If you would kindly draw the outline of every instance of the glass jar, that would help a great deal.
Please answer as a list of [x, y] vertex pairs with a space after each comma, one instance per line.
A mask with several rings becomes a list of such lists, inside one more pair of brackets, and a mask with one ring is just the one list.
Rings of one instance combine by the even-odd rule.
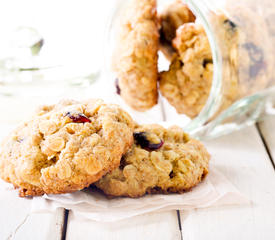
[[[275, 2], [272, 0], [241, 0], [236, 2], [235, 0], [202, 0], [198, 1], [194, 0], [188, 0], [184, 1], [196, 16], [198, 22], [202, 24], [207, 35], [211, 49], [214, 69], [213, 73], [212, 86], [206, 103], [198, 115], [193, 119], [184, 124], [184, 129], [192, 135], [199, 138], [204, 139], [216, 137], [252, 124], [257, 120], [266, 114], [275, 114], [275, 73], [274, 69], [275, 57], [275, 28], [273, 23], [275, 19]], [[105, 48], [108, 59], [111, 59], [112, 52], [116, 46], [115, 40], [119, 23], [119, 16], [125, 9], [127, 1], [119, 1], [109, 22], [106, 46]], [[105, 71], [111, 72], [111, 60], [105, 63]], [[158, 8], [161, 8], [163, 4], [169, 2], [158, 0]], [[116, 73], [112, 73], [114, 79]]]

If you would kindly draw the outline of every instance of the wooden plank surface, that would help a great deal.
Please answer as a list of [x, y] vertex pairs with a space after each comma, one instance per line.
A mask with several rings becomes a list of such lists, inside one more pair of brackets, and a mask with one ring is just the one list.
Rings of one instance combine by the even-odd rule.
[[0, 239], [7, 240], [14, 240], [12, 239], [21, 240], [29, 239], [27, 240], [33, 240], [42, 239], [40, 240], [57, 239], [55, 240], [61, 239], [63, 224], [63, 220], [64, 210], [60, 209], [53, 213], [30, 214], [31, 206], [31, 199], [23, 198], [19, 198], [16, 192], [9, 189], [5, 190], [1, 189], [0, 194], [1, 203], [0, 206], [0, 210], [1, 214], [0, 219]]
[[[206, 143], [209, 150], [213, 157], [212, 162], [240, 191], [252, 201], [251, 205], [244, 207], [231, 207], [199, 210], [192, 211], [188, 216], [182, 214], [182, 225], [183, 239], [189, 240], [200, 239], [233, 239], [244, 240], [248, 239], [252, 240], [261, 239], [275, 239], [275, 206], [274, 202], [275, 196], [275, 172], [255, 126], [248, 128]], [[273, 127], [273, 135], [275, 131]]]
[[[0, 197], [1, 201], [0, 208], [0, 240], [13, 240], [11, 239], [23, 240], [27, 239], [32, 240], [42, 239], [40, 240], [57, 239], [55, 240], [61, 239], [63, 225], [64, 213], [64, 209], [60, 209], [53, 213], [30, 214], [31, 206], [31, 199], [25, 198], [20, 198], [16, 190], [13, 190], [12, 185], [5, 183], [0, 179]], [[13, 126], [5, 125], [2, 124], [0, 127], [1, 138], [8, 133]]]
[[151, 239], [170, 240], [180, 240], [181, 238], [176, 212], [177, 211], [168, 211], [170, 212], [155, 213], [147, 214], [116, 222], [112, 223], [101, 223], [78, 218], [75, 218], [71, 213], [69, 215], [66, 238], [68, 240], [79, 240], [77, 239], [86, 240], [90, 239], [111, 240], [119, 240], [126, 239], [137, 240], [149, 238]]
[[270, 117], [266, 117], [263, 121], [259, 122], [259, 124], [258, 125], [262, 135], [265, 140], [265, 142], [274, 164], [275, 166], [275, 116], [268, 116]]

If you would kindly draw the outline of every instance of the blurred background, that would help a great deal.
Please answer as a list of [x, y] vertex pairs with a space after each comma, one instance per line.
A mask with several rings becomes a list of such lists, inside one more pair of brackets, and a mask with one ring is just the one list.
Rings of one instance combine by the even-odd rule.
[[[18, 0], [0, 1], [0, 106], [1, 112], [9, 111], [9, 116], [1, 115], [2, 121], [18, 121], [26, 109], [32, 111], [34, 106], [40, 103], [51, 102], [55, 102], [58, 98], [69, 97], [76, 98], [79, 96], [83, 97], [89, 94], [90, 89], [96, 81], [100, 75], [100, 70], [104, 60], [103, 42], [107, 22], [113, 7], [116, 1], [109, 1], [105, 0], [97, 1], [82, 0], [76, 1], [70, 1], [60, 0], [56, 1], [28, 0], [23, 1]], [[24, 107], [27, 104], [28, 108]]]
[[[109, 71], [102, 71], [103, 67], [109, 66], [113, 41], [109, 41], [107, 37], [114, 36], [110, 30], [111, 17], [119, 14], [114, 14], [117, 5], [126, 2], [126, 0], [97, 1], [85, 0], [74, 1], [70, 0], [47, 1], [37, 0], [11, 0], [7, 1], [1, 0], [0, 5], [0, 105], [1, 116], [0, 123], [16, 123], [27, 118], [37, 105], [54, 103], [63, 98], [72, 98], [76, 99], [101, 97], [120, 104], [131, 114], [142, 121], [146, 118], [152, 122], [156, 122], [163, 117], [158, 115], [160, 108], [165, 109], [168, 121], [178, 118], [184, 126], [191, 120], [184, 115], [180, 115], [163, 99], [163, 106], [157, 105], [146, 114], [135, 112], [126, 105], [119, 97], [114, 94], [114, 82], [115, 76], [106, 74]], [[159, 70], [167, 69], [169, 64], [160, 53]], [[204, 2], [208, 2], [211, 9], [216, 3], [222, 4], [225, 0], [209, 0]], [[172, 2], [168, 0], [158, 0], [159, 6]], [[273, 9], [271, 14], [261, 14], [265, 17], [270, 15], [271, 23], [274, 18]], [[263, 0], [263, 6], [268, 6], [273, 0]], [[240, 2], [256, 5], [251, 3], [257, 0], [244, 0]], [[103, 87], [104, 91], [98, 91], [99, 83]], [[244, 120], [248, 118], [241, 108], [239, 112], [245, 115]], [[274, 112], [274, 107], [270, 104], [270, 109]], [[237, 119], [242, 120], [238, 114]], [[227, 1], [231, 4], [234, 0]], [[265, 7], [266, 11], [271, 7]], [[234, 110], [231, 114], [237, 114]]]

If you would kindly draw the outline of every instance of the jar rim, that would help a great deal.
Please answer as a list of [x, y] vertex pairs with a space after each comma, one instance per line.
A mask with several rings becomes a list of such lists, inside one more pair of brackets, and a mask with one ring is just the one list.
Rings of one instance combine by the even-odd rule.
[[212, 11], [212, 8], [205, 2], [207, 1], [185, 0], [188, 6], [198, 19], [203, 26], [207, 36], [210, 46], [212, 55], [214, 71], [213, 69], [213, 75], [211, 89], [206, 103], [203, 108], [200, 112], [197, 117], [196, 117], [184, 127], [184, 130], [188, 132], [192, 135], [196, 132], [200, 130], [203, 125], [213, 116], [218, 109], [221, 101], [221, 94], [220, 94], [222, 87], [222, 69], [223, 65], [222, 55], [218, 47], [217, 40], [214, 33], [213, 29], [209, 23], [207, 19]]
[[[208, 38], [210, 45], [212, 54], [214, 71], [213, 69], [213, 77], [211, 89], [206, 103], [200, 113], [195, 118], [190, 120], [183, 128], [186, 132], [192, 135], [201, 130], [201, 129], [210, 118], [215, 114], [219, 107], [221, 100], [222, 78], [222, 55], [218, 47], [217, 41], [213, 30], [207, 19], [212, 9], [212, 7], [208, 5], [205, 0], [195, 1], [197, 0], [181, 0], [184, 1], [199, 20], [203, 26]], [[104, 55], [107, 56], [104, 60], [102, 67], [102, 73], [112, 74], [107, 76], [115, 77], [111, 69], [112, 53], [115, 47], [113, 39], [111, 39], [115, 32], [115, 27], [117, 23], [117, 17], [123, 10], [124, 0], [117, 0], [116, 4], [108, 19], [108, 23], [105, 30]]]

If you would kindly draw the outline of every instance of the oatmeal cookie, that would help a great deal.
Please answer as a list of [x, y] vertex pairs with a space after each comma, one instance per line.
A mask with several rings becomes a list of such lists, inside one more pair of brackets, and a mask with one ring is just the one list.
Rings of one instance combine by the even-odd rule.
[[255, 13], [245, 6], [237, 5], [227, 7], [228, 13], [226, 14], [221, 12], [215, 15], [210, 19], [212, 26], [216, 33], [219, 40], [218, 44], [221, 51], [223, 60], [222, 93], [221, 105], [216, 115], [227, 108], [239, 99], [256, 93], [266, 88], [271, 81], [272, 75], [273, 58], [269, 39], [267, 35], [268, 31], [264, 21], [260, 16], [255, 17]]
[[[271, 0], [262, 0], [260, 6], [256, 0], [244, 0], [234, 6], [228, 5], [227, 7], [231, 17], [242, 29], [247, 32], [246, 42], [249, 42], [250, 38], [252, 41], [263, 53], [265, 61], [270, 65], [273, 66], [274, 61], [275, 39], [275, 29], [274, 25], [275, 17], [275, 2]], [[270, 71], [267, 65], [267, 73]], [[257, 72], [257, 68], [251, 72]], [[273, 72], [273, 79], [274, 77], [275, 71], [271, 71]], [[253, 31], [249, 31], [252, 27]]]
[[175, 54], [175, 50], [172, 45], [172, 40], [175, 38], [176, 34], [176, 30], [182, 25], [186, 23], [193, 22], [195, 22], [196, 17], [195, 16], [188, 7], [187, 5], [182, 2], [182, 0], [175, 0], [174, 2], [166, 6], [166, 8], [161, 12], [159, 17], [161, 22], [160, 37], [160, 48], [162, 52], [163, 52], [167, 59], [171, 60]]
[[[261, 18], [254, 18], [255, 15], [251, 10], [240, 7], [234, 7], [229, 12], [233, 13], [229, 16], [221, 12], [213, 15], [210, 19], [212, 26], [215, 31], [217, 43], [222, 54], [223, 65], [222, 80], [222, 97], [219, 108], [215, 116], [241, 98], [258, 92], [266, 88], [271, 81], [273, 73], [272, 69], [274, 58], [270, 50], [271, 48], [265, 25]], [[213, 70], [212, 56], [210, 46], [206, 34], [200, 25], [192, 23], [188, 23], [181, 26], [177, 31], [176, 37], [173, 41], [174, 47], [177, 51], [178, 56], [172, 61], [169, 71], [160, 74], [160, 90], [163, 96], [167, 98], [171, 105], [173, 105], [179, 113], [183, 113], [192, 118], [197, 116], [207, 101], [212, 84]], [[255, 31], [248, 30], [253, 28]]]
[[123, 157], [121, 161], [120, 167], [111, 172], [95, 183], [97, 187], [110, 196], [117, 196], [140, 197], [147, 193], [158, 193], [181, 192], [187, 191], [199, 183], [208, 172], [208, 164], [210, 156], [205, 148], [199, 141], [189, 138], [189, 136], [183, 132], [181, 128], [174, 126], [167, 129], [155, 124], [156, 125], [145, 125], [137, 126], [134, 133], [135, 143], [132, 147]]
[[[255, 11], [259, 10], [258, 11], [257, 13], [261, 12], [262, 13], [266, 23], [269, 34], [270, 41], [272, 45], [272, 49], [270, 52], [274, 53], [275, 51], [275, 24], [274, 26], [275, 18], [275, 2], [270, 0], [264, 0], [263, 3], [262, 7], [260, 9], [255, 6], [255, 3], [253, 6], [256, 8]], [[270, 85], [267, 87], [275, 87], [275, 72], [273, 68], [273, 71], [272, 78], [270, 81], [268, 85]], [[274, 55], [273, 53], [273, 63], [275, 62]]]
[[20, 188], [20, 196], [29, 196], [40, 195], [45, 193], [52, 194], [65, 193], [83, 189], [103, 176], [103, 175], [119, 166], [121, 157], [133, 143], [133, 138], [132, 134], [134, 125], [130, 116], [116, 105], [107, 105], [102, 100], [90, 100], [79, 102], [70, 100], [62, 101], [55, 105], [41, 107], [37, 112], [30, 120], [25, 122], [16, 129], [2, 142], [0, 156], [0, 175], [2, 179], [13, 184], [16, 187]]
[[[231, 46], [230, 51], [234, 53], [229, 55], [229, 60], [233, 69], [235, 69], [238, 80], [238, 92], [239, 98], [253, 94], [267, 87], [268, 83], [272, 77], [273, 69], [273, 54], [270, 50], [272, 47], [268, 34], [268, 30], [265, 21], [259, 16], [255, 18], [255, 12], [244, 6], [241, 5], [237, 6], [232, 6], [228, 8], [230, 20], [234, 26], [235, 32], [238, 31], [238, 34], [236, 38], [232, 38], [230, 42]], [[214, 22], [219, 23], [225, 15], [220, 14], [218, 19]]]
[[158, 94], [157, 90], [158, 68], [157, 70], [159, 36], [158, 29], [158, 21], [156, 11], [156, 0], [132, 0], [126, 16], [124, 16], [116, 49], [113, 58], [113, 68], [116, 73], [118, 81], [117, 87], [121, 96], [125, 101], [129, 105], [134, 109], [140, 111], [145, 111], [157, 104]]
[[188, 23], [181, 26], [177, 31], [176, 37], [173, 41], [173, 44], [178, 53], [178, 56], [174, 57], [169, 70], [160, 74], [160, 90], [162, 95], [167, 98], [171, 105], [175, 107], [178, 113], [183, 113], [192, 118], [198, 115], [206, 102], [211, 88], [213, 75], [213, 64], [211, 51], [206, 33], [201, 25], [192, 23]]
[[238, 50], [239, 48], [240, 34], [240, 30], [236, 23], [228, 16], [222, 12], [214, 14], [210, 20], [213, 28], [216, 32], [217, 36], [216, 40], [222, 54], [223, 67], [222, 76], [222, 97], [219, 108], [215, 116], [228, 107], [237, 100], [240, 96], [239, 82], [238, 73], [238, 62], [239, 54]]

